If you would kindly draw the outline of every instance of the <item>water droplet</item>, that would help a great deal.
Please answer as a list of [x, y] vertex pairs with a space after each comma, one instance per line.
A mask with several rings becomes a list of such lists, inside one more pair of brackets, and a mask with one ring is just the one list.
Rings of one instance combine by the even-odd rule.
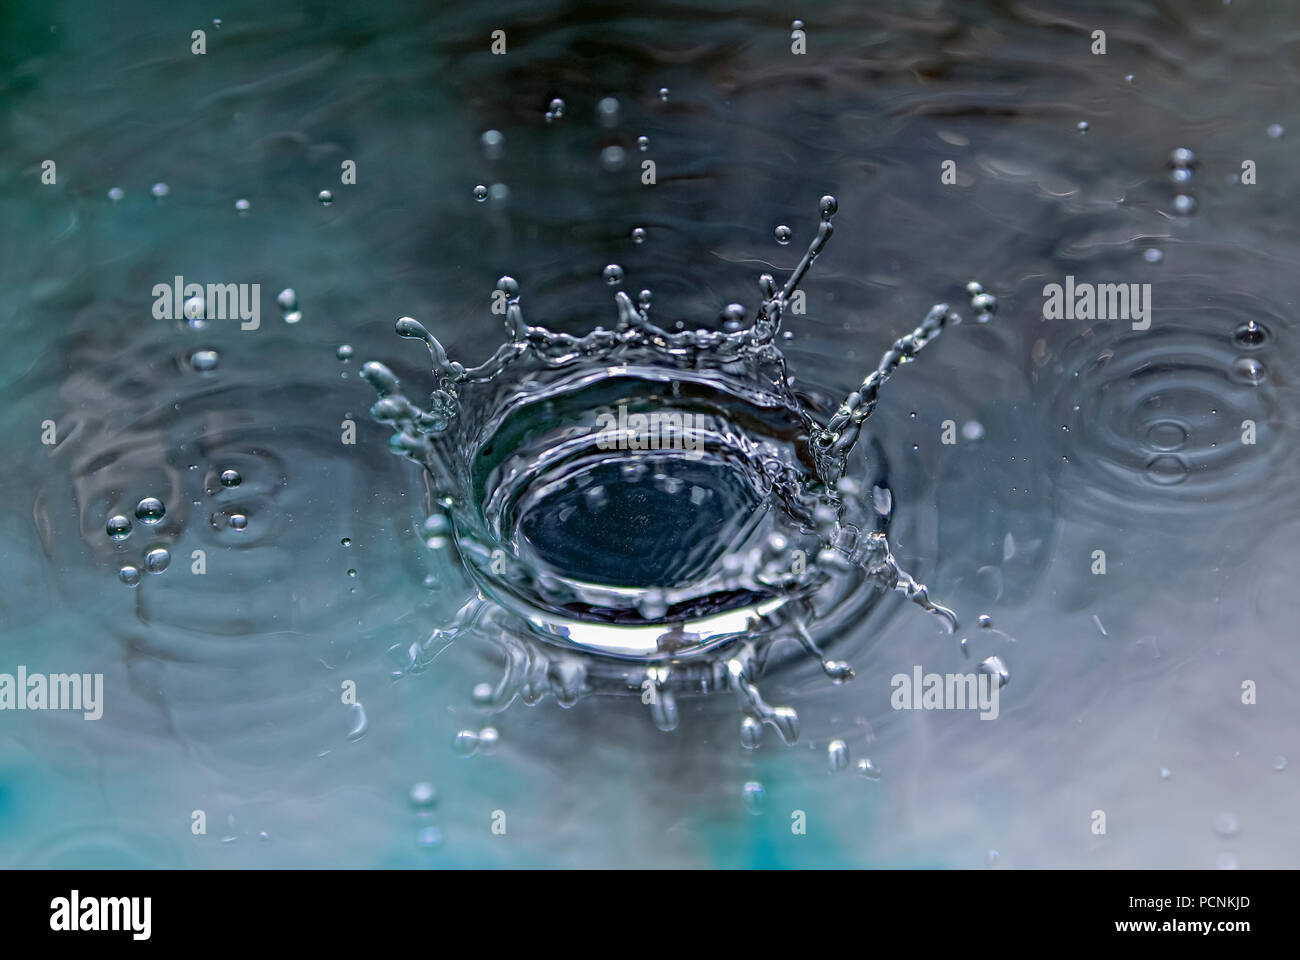
[[488, 188], [484, 185], [480, 184], [473, 187], [473, 197], [478, 202], [483, 202], [487, 200], [488, 196]]
[[617, 99], [613, 97], [606, 97], [597, 102], [597, 117], [602, 126], [611, 127], [617, 124], [621, 111], [621, 107]]
[[350, 359], [353, 355], [354, 351], [352, 346], [348, 344], [344, 344], [339, 346], [336, 352], [336, 355], [339, 360], [346, 361]]
[[564, 100], [560, 98], [555, 98], [550, 101], [549, 108], [550, 115], [556, 118], [562, 117], [566, 106]]
[[128, 537], [132, 528], [129, 520], [126, 516], [118, 514], [111, 517], [107, 522], [106, 527], [106, 531], [110, 538], [116, 541], [122, 540]]
[[986, 614], [981, 614], [978, 618], [978, 622], [979, 626], [986, 629], [990, 629], [993, 625], [993, 621], [992, 617]]
[[659, 90], [659, 96], [661, 101], [667, 101], [669, 96], [669, 88], [665, 87], [661, 87]]
[[166, 570], [170, 563], [171, 559], [169, 551], [163, 547], [156, 547], [151, 549], [146, 553], [145, 560], [145, 566], [148, 571], [153, 574], [159, 574]]
[[765, 790], [762, 784], [756, 781], [748, 781], [743, 788], [743, 798], [746, 809], [752, 815], [760, 815], [765, 799]]
[[1280, 754], [1274, 757], [1272, 765], [1274, 770], [1280, 772], [1286, 769], [1288, 762], [1286, 757]]
[[193, 369], [198, 372], [210, 372], [216, 369], [219, 363], [219, 355], [216, 350], [206, 349], [198, 350], [191, 354], [190, 359], [190, 364]]
[[1260, 347], [1267, 339], [1270, 333], [1265, 326], [1254, 320], [1250, 320], [1240, 323], [1234, 333], [1234, 340], [1238, 346], [1249, 348]]
[[1166, 780], [1170, 779], [1172, 775], [1172, 771], [1168, 768], [1162, 767], [1160, 771], [1160, 776], [1162, 780]]
[[347, 569], [347, 576], [350, 578], [356, 578], [358, 574], [357, 569]]
[[1279, 139], [1284, 135], [1284, 127], [1279, 124], [1271, 124], [1267, 129], [1267, 134], [1270, 138]]
[[484, 727], [478, 731], [478, 736], [479, 748], [486, 753], [490, 752], [498, 746], [500, 739], [499, 733], [495, 727]]
[[434, 806], [437, 801], [437, 791], [433, 784], [428, 782], [418, 782], [412, 786], [409, 796], [412, 806], [419, 808], [426, 808]]
[[302, 318], [301, 311], [294, 310], [284, 314], [284, 322], [288, 324], [296, 324], [300, 322]]
[[604, 148], [601, 152], [600, 158], [602, 166], [607, 170], [613, 172], [622, 169], [626, 160], [626, 155], [625, 151], [621, 146], [615, 145], [611, 145]]
[[1191, 169], [1183, 167], [1178, 167], [1173, 170], [1170, 175], [1171, 181], [1177, 184], [1184, 184], [1190, 182], [1192, 175]]
[[492, 702], [494, 695], [494, 689], [491, 684], [484, 682], [476, 685], [473, 689], [471, 695], [474, 702], [481, 705], [486, 705]]
[[349, 547], [352, 543], [351, 539], [347, 537], [343, 537], [340, 541], [341, 545], [345, 547]]
[[1162, 251], [1157, 248], [1148, 248], [1143, 252], [1143, 256], [1146, 262], [1154, 264], [1162, 261], [1164, 256]]
[[228, 523], [229, 527], [238, 531], [242, 531], [246, 529], [248, 521], [247, 516], [242, 513], [233, 513], [229, 516]]
[[644, 152], [648, 150], [649, 144], [649, 138], [643, 135], [638, 137], [637, 141], [639, 149]]
[[295, 290], [291, 288], [284, 288], [277, 296], [277, 303], [280, 309], [284, 312], [288, 312], [297, 309], [298, 303], [297, 295]]
[[882, 777], [882, 772], [872, 759], [861, 759], [856, 765], [856, 769], [858, 774], [869, 780], [878, 780]]
[[332, 192], [326, 188], [318, 192], [318, 201], [324, 206], [328, 206], [332, 204], [334, 198]]
[[159, 200], [165, 197], [169, 194], [170, 190], [167, 184], [162, 182], [157, 182], [151, 188], [151, 195]]
[[442, 841], [442, 834], [438, 828], [432, 826], [428, 826], [421, 829], [417, 834], [416, 840], [418, 845], [423, 848], [430, 849], [438, 847]]
[[1179, 194], [1174, 199], [1174, 209], [1176, 213], [1185, 215], [1193, 213], [1197, 206], [1195, 198], [1186, 194]]
[[226, 469], [220, 475], [220, 481], [224, 487], [232, 487], [237, 486], [241, 483], [242, 479], [241, 475], [235, 469]]
[[124, 197], [124, 193], [122, 189], [118, 187], [113, 187], [108, 190], [107, 195], [110, 200], [114, 203], [118, 202]]
[[984, 673], [997, 678], [999, 688], [1006, 685], [1009, 681], [1009, 670], [1001, 657], [993, 655], [981, 662], [979, 670]]
[[758, 747], [762, 738], [762, 723], [752, 716], [745, 716], [741, 723], [741, 744], [746, 749], [754, 749]]
[[1240, 383], [1253, 386], [1257, 386], [1265, 382], [1268, 376], [1268, 371], [1262, 362], [1252, 357], [1239, 357], [1234, 363], [1232, 369], [1232, 378]]
[[792, 239], [793, 233], [790, 227], [786, 225], [778, 225], [775, 229], [774, 233], [777, 243], [783, 245], [787, 245]]
[[141, 582], [141, 571], [133, 565], [128, 564], [122, 566], [119, 571], [119, 580], [129, 587], [135, 587]]
[[607, 285], [614, 286], [621, 284], [624, 278], [624, 272], [621, 266], [614, 264], [609, 264], [602, 270], [602, 276]]
[[631, 235], [633, 242], [639, 245], [644, 243], [647, 235], [646, 229], [639, 227], [633, 229]]
[[162, 501], [155, 497], [145, 497], [138, 502], [135, 513], [138, 520], [147, 524], [157, 524], [165, 514], [165, 507]]
[[250, 210], [251, 206], [250, 202], [246, 199], [242, 198], [235, 201], [235, 211], [241, 214], [245, 214]]
[[827, 753], [828, 765], [831, 772], [837, 773], [847, 769], [850, 760], [848, 747], [844, 740], [833, 740], [828, 744]]
[[1170, 157], [1171, 163], [1176, 167], [1188, 167], [1194, 164], [1196, 159], [1194, 153], [1189, 149], [1184, 147], [1180, 147], [1173, 150]]
[[1077, 130], [1081, 133], [1086, 133], [1089, 129], [1089, 125], [1088, 121], [1079, 121], [1077, 125]]
[[454, 752], [461, 756], [469, 756], [477, 751], [479, 744], [479, 735], [477, 731], [469, 729], [465, 729], [458, 732], [453, 739], [452, 747]]
[[1159, 485], [1166, 486], [1176, 485], [1186, 479], [1190, 469], [1181, 457], [1171, 454], [1165, 454], [1153, 458], [1146, 467], [1146, 474], [1151, 481]]
[[823, 220], [828, 219], [836, 214], [838, 210], [838, 203], [836, 198], [832, 195], [825, 195], [820, 198], [819, 205], [819, 209]]
[[504, 136], [499, 130], [491, 129], [484, 132], [480, 138], [486, 157], [492, 160], [498, 159], [504, 154]]
[[1215, 817], [1214, 822], [1214, 826], [1215, 832], [1224, 837], [1231, 837], [1236, 835], [1239, 831], [1240, 826], [1238, 818], [1230, 812], [1222, 812]]

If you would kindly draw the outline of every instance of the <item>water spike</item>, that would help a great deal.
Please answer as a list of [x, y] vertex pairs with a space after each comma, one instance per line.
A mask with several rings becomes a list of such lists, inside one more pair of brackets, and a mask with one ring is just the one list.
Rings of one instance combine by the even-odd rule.
[[814, 434], [810, 441], [823, 481], [834, 482], [841, 474], [848, 456], [860, 435], [862, 425], [873, 411], [879, 399], [879, 390], [899, 366], [912, 360], [949, 322], [958, 319], [945, 304], [937, 304], [931, 308], [924, 320], [915, 330], [895, 341], [882, 357], [881, 361], [856, 390], [849, 394], [823, 429]]
[[855, 678], [855, 672], [847, 662], [828, 659], [809, 633], [806, 625], [802, 620], [796, 619], [791, 624], [795, 637], [809, 654], [819, 661], [827, 677], [837, 684], [846, 682]]
[[671, 732], [677, 728], [679, 721], [679, 711], [673, 691], [667, 686], [671, 668], [664, 666], [650, 667], [646, 672], [647, 680], [653, 684], [653, 692], [649, 705], [653, 720], [657, 728], [664, 732]]
[[450, 361], [440, 342], [418, 321], [409, 317], [401, 317], [396, 324], [396, 331], [401, 337], [423, 340], [428, 348], [437, 370], [450, 379], [456, 380], [465, 369], [460, 364]]
[[837, 202], [833, 196], [827, 195], [821, 199], [821, 215], [822, 219], [817, 232], [800, 262], [790, 276], [780, 294], [780, 299], [787, 300], [791, 297], [816, 258], [824, 247], [833, 232], [833, 225], [831, 220], [837, 209]]
[[619, 290], [615, 295], [615, 300], [619, 316], [618, 329], [623, 330], [640, 327], [645, 318], [635, 307], [626, 292]]
[[362, 365], [361, 375], [376, 391], [378, 395], [382, 398], [398, 392], [399, 388], [399, 380], [386, 365], [375, 361], [369, 361]]
[[752, 647], [748, 647], [727, 662], [729, 684], [741, 699], [745, 713], [773, 726], [788, 746], [798, 741], [799, 723], [797, 712], [788, 707], [774, 707], [767, 704], [750, 678], [750, 670], [748, 663], [753, 654]]
[[858, 554], [858, 561], [870, 576], [887, 589], [902, 593], [911, 601], [926, 611], [934, 614], [942, 619], [949, 634], [956, 634], [960, 626], [959, 621], [954, 611], [930, 600], [927, 588], [903, 570], [891, 553], [884, 533], [871, 533], [864, 538]]

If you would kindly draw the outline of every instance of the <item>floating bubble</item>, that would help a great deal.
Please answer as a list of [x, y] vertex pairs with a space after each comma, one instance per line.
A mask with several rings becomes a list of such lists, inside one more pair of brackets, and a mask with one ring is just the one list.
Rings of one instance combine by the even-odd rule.
[[1268, 377], [1268, 371], [1264, 364], [1256, 358], [1243, 356], [1236, 359], [1232, 367], [1231, 375], [1233, 379], [1240, 383], [1253, 386], [1257, 386], [1265, 382]]
[[122, 566], [119, 571], [119, 578], [127, 587], [136, 587], [141, 581], [141, 571], [133, 565], [128, 564]]
[[127, 538], [131, 532], [132, 526], [129, 520], [125, 515], [113, 515], [107, 522], [106, 531], [112, 540], [119, 541]]
[[163, 547], [155, 547], [147, 551], [145, 558], [145, 566], [149, 573], [154, 574], [159, 574], [166, 570], [170, 563], [171, 559], [169, 551]]
[[155, 524], [162, 520], [165, 514], [165, 506], [159, 498], [153, 497], [145, 497], [138, 502], [135, 513], [138, 520], [147, 524]]
[[473, 187], [473, 196], [476, 201], [481, 203], [486, 201], [488, 197], [488, 188], [484, 185], [480, 184]]
[[777, 244], [786, 245], [792, 240], [793, 232], [789, 226], [783, 224], [776, 227], [774, 233]]
[[1234, 340], [1238, 346], [1249, 348], [1256, 348], [1263, 345], [1269, 335], [1268, 329], [1262, 324], [1254, 320], [1250, 320], [1240, 323], [1234, 332]]

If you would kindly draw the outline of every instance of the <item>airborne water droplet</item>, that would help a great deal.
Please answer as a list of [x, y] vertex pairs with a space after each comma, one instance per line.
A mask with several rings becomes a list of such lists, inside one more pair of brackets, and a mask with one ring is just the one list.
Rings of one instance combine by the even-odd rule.
[[1264, 364], [1254, 357], [1239, 357], [1234, 363], [1232, 369], [1232, 378], [1240, 383], [1253, 386], [1257, 386], [1267, 381], [1268, 371]]
[[480, 184], [473, 187], [473, 197], [478, 202], [483, 202], [487, 200], [488, 196], [488, 188], [484, 185]]
[[1257, 321], [1251, 320], [1240, 323], [1234, 333], [1234, 340], [1240, 346], [1246, 348], [1255, 348], [1263, 345], [1269, 335], [1268, 329]]
[[748, 781], [743, 788], [743, 797], [746, 808], [749, 813], [756, 816], [761, 814], [765, 799], [765, 790], [762, 784], [756, 781]]
[[116, 541], [122, 540], [128, 537], [132, 528], [130, 521], [125, 515], [115, 515], [109, 519], [106, 525], [106, 531], [111, 538]]
[[859, 761], [856, 766], [857, 772], [866, 779], [873, 780], [879, 780], [882, 775], [881, 771], [871, 759], [864, 759]]
[[159, 574], [166, 570], [170, 563], [171, 557], [167, 549], [162, 547], [156, 547], [151, 549], [146, 553], [145, 560], [145, 566], [148, 571], [153, 574]]
[[631, 236], [634, 242], [638, 245], [644, 243], [647, 235], [646, 229], [639, 227], [633, 229]]
[[135, 587], [141, 582], [141, 571], [133, 565], [128, 564], [122, 566], [119, 571], [119, 577], [122, 583], [130, 587]]
[[828, 767], [834, 774], [847, 769], [850, 760], [848, 746], [844, 741], [839, 739], [829, 742], [827, 750]]
[[318, 200], [322, 206], [328, 206], [332, 204], [334, 198], [332, 192], [326, 188], [318, 192]]
[[155, 524], [161, 520], [165, 514], [165, 507], [162, 501], [155, 497], [145, 497], [138, 502], [135, 513], [138, 519], [147, 524]]
[[241, 475], [235, 469], [225, 469], [220, 475], [220, 480], [223, 486], [228, 487], [233, 487], [237, 486], [241, 483], [242, 479]]
[[409, 796], [412, 806], [419, 808], [428, 808], [434, 806], [437, 800], [437, 791], [433, 784], [428, 782], [418, 782], [412, 786]]
[[775, 229], [775, 238], [778, 244], [786, 245], [792, 240], [793, 232], [789, 226], [785, 225], [778, 225]]
[[602, 270], [602, 276], [606, 284], [613, 286], [620, 285], [624, 277], [624, 272], [621, 266], [614, 264], [609, 264]]

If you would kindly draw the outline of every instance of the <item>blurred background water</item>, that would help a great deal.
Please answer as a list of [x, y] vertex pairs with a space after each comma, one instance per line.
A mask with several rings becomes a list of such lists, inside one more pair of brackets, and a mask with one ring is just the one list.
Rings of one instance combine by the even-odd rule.
[[[1300, 15], [1289, 2], [963, 2], [618, 4], [582, 2], [114, 4], [12, 0], [0, 8], [0, 382], [5, 463], [0, 475], [0, 671], [103, 672], [105, 714], [0, 713], [0, 862], [7, 866], [895, 866], [1296, 867], [1300, 862], [1296, 625], [1297, 413], [1295, 286]], [[807, 281], [808, 315], [787, 318], [786, 354], [799, 381], [839, 394], [853, 388], [890, 342], [977, 276], [1001, 301], [993, 323], [955, 326], [889, 384], [869, 429], [894, 497], [894, 553], [1011, 673], [994, 723], [970, 713], [891, 711], [893, 673], [971, 669], [933, 619], [892, 598], [834, 645], [858, 679], [834, 688], [811, 663], [766, 677], [764, 693], [801, 710], [801, 743], [740, 749], [732, 697], [683, 700], [680, 729], [660, 734], [635, 697], [486, 711], [470, 695], [501, 670], [491, 649], [453, 643], [423, 673], [393, 679], [394, 655], [446, 625], [460, 603], [445, 553], [425, 545], [419, 469], [389, 453], [358, 363], [379, 358], [421, 391], [431, 388], [425, 351], [392, 335], [397, 316], [421, 318], [457, 358], [478, 362], [503, 339], [489, 297], [500, 274], [519, 278], [531, 320], [574, 332], [615, 320], [603, 266], [621, 263], [631, 289], [652, 288], [658, 320], [710, 324], [728, 301], [755, 304], [758, 272], [788, 272], [811, 236], [821, 194], [838, 196], [837, 234]], [[192, 282], [261, 284], [261, 328], [153, 318], [153, 286], [179, 275]], [[1044, 283], [1151, 283], [1153, 323], [1041, 319]], [[104, 522], [150, 495], [166, 502], [164, 521], [114, 543]], [[829, 774], [825, 749], [836, 738], [881, 775]], [[117, 575], [161, 544], [172, 565], [131, 589]], [[461, 757], [451, 746], [458, 730], [496, 729], [497, 747]], [[1189, 182], [1176, 183], [1169, 156], [1179, 146], [1196, 153]], [[274, 296], [295, 289], [302, 319], [287, 324]], [[791, 54], [792, 19], [804, 20], [808, 53]], [[343, 682], [354, 682], [361, 709], [340, 702]], [[939, 442], [944, 420], [960, 427], [956, 445]], [[791, 811], [807, 813], [807, 835], [791, 833]], [[495, 158], [481, 140], [492, 129], [505, 138]], [[1243, 160], [1256, 163], [1258, 183], [1239, 183]], [[490, 53], [492, 31], [506, 31], [506, 54]], [[357, 444], [339, 441], [344, 419], [356, 422]], [[643, 159], [656, 162], [657, 184], [641, 183]], [[206, 551], [207, 574], [191, 573], [193, 550]]]

